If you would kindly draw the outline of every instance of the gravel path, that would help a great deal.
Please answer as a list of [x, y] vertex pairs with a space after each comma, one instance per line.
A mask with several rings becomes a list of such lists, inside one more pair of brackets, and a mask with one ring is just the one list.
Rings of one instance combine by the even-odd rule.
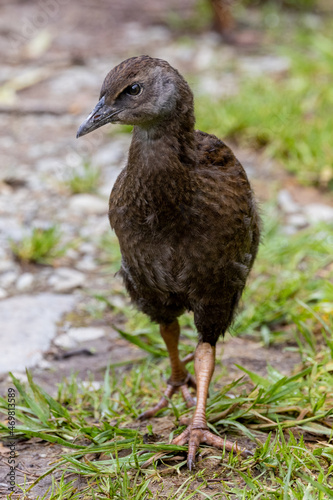
[[[3, 357], [0, 368], [4, 382], [8, 371], [22, 372], [24, 367], [38, 365], [40, 370], [49, 370], [57, 361], [47, 362], [44, 354], [77, 347], [82, 342], [96, 343], [97, 339], [88, 327], [96, 327], [96, 319], [86, 317], [90, 307], [97, 307], [92, 294], [99, 290], [109, 294], [121, 284], [99, 263], [101, 238], [110, 232], [107, 217], [107, 197], [125, 161], [131, 135], [122, 133], [119, 128], [105, 127], [78, 141], [74, 138], [78, 126], [96, 103], [103, 78], [109, 69], [125, 57], [145, 53], [166, 59], [187, 76], [197, 96], [203, 93], [227, 96], [236, 91], [239, 75], [269, 72], [282, 73], [288, 68], [289, 60], [264, 53], [251, 52], [224, 45], [216, 34], [208, 32], [176, 39], [168, 23], [171, 11], [181, 19], [189, 19], [195, 1], [171, 2], [166, 13], [164, 1], [142, 3], [135, 1], [114, 2], [98, 1], [92, 5], [55, 0], [51, 2], [2, 2], [0, 9], [0, 55], [3, 61], [0, 78], [0, 225], [0, 327]], [[270, 162], [249, 151], [236, 152], [248, 172], [260, 197], [267, 200], [267, 181], [279, 186], [278, 199], [279, 209], [285, 216], [285, 230], [291, 233], [319, 220], [333, 220], [333, 208], [322, 202], [319, 194], [310, 188], [302, 189]], [[58, 224], [63, 235], [62, 243], [71, 245], [64, 256], [56, 260], [53, 266], [21, 265], [15, 261], [10, 246], [10, 240], [18, 241], [37, 227], [47, 228]], [[66, 183], [70, 173], [81, 169], [87, 160], [102, 172], [98, 193], [71, 195]], [[138, 351], [115, 337], [111, 326], [112, 318], [105, 317], [101, 322], [104, 329], [97, 342], [106, 342], [108, 352], [117, 347], [121, 356], [138, 356]], [[80, 318], [86, 328], [74, 336], [69, 333], [73, 326], [80, 326]], [[77, 368], [73, 358], [67, 360], [67, 371]], [[71, 311], [76, 321], [64, 318], [64, 313]], [[136, 8], [135, 22], [132, 14]]]

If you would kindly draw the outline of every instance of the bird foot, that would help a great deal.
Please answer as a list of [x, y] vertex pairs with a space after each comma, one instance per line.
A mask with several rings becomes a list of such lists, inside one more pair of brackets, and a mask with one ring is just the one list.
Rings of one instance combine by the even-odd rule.
[[166, 389], [163, 396], [157, 404], [152, 408], [139, 415], [138, 419], [142, 420], [153, 417], [157, 412], [164, 408], [168, 406], [170, 400], [174, 393], [180, 390], [188, 408], [195, 406], [196, 402], [195, 397], [194, 399], [189, 390], [189, 387], [195, 387], [195, 381], [192, 375], [188, 374], [186, 381], [182, 384], [177, 383], [174, 385], [169, 381]]
[[193, 428], [191, 423], [180, 435], [173, 439], [172, 443], [177, 445], [182, 446], [188, 443], [188, 450], [187, 465], [190, 471], [195, 465], [195, 456], [201, 442], [211, 446], [229, 451], [235, 451], [245, 457], [251, 456], [252, 452], [246, 449], [240, 449], [236, 442], [233, 442], [222, 438], [212, 433], [206, 428]]
[[[164, 394], [158, 403], [154, 407], [138, 416], [138, 420], [142, 420], [153, 417], [157, 412], [164, 408], [168, 406], [170, 400], [174, 393], [180, 390], [188, 408], [192, 407], [196, 405], [196, 400], [191, 394], [189, 388], [191, 387], [196, 389], [196, 383], [194, 377], [189, 373], [187, 373], [185, 380], [177, 381], [169, 379]], [[182, 362], [183, 366], [194, 358], [194, 354], [190, 354], [184, 358]]]

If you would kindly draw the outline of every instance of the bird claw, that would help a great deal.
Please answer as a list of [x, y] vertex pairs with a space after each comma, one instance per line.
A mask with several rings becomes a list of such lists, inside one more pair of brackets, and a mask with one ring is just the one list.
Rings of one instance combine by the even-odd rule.
[[192, 375], [188, 374], [184, 383], [177, 385], [173, 385], [169, 380], [167, 386], [167, 387], [162, 397], [158, 403], [152, 408], [144, 412], [136, 418], [142, 420], [153, 417], [157, 412], [164, 408], [168, 406], [169, 401], [173, 395], [177, 390], [180, 390], [188, 408], [192, 407], [196, 405], [196, 399], [190, 394], [189, 387], [197, 388], [194, 377]]
[[182, 446], [188, 443], [188, 450], [187, 465], [190, 471], [195, 467], [195, 456], [201, 442], [211, 446], [228, 451], [234, 451], [245, 457], [253, 455], [253, 453], [246, 449], [240, 449], [236, 442], [233, 442], [222, 438], [214, 434], [207, 429], [197, 428], [193, 428], [190, 424], [180, 435], [173, 439], [172, 443], [177, 445]]

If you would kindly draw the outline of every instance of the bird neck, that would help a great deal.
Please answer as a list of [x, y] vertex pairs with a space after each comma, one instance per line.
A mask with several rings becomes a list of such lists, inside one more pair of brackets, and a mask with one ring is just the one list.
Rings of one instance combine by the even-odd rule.
[[132, 142], [130, 148], [127, 169], [128, 178], [131, 179], [131, 194], [136, 208], [142, 199], [144, 201], [142, 209], [147, 220], [151, 218], [151, 224], [155, 224], [170, 222], [175, 218], [182, 207], [190, 205], [192, 193], [192, 178], [191, 171], [196, 167], [195, 142], [193, 127], [182, 127], [180, 132], [179, 124], [171, 124], [169, 120], [167, 126], [161, 123], [151, 128], [134, 127]]
[[183, 169], [187, 171], [194, 168], [196, 164], [194, 128], [194, 119], [193, 112], [178, 116], [171, 120], [160, 121], [150, 126], [135, 126], [133, 130], [133, 137], [129, 152], [129, 160], [128, 167], [143, 170], [144, 170], [150, 177], [156, 169], [161, 177], [164, 172], [172, 173], [175, 169], [179, 171]]

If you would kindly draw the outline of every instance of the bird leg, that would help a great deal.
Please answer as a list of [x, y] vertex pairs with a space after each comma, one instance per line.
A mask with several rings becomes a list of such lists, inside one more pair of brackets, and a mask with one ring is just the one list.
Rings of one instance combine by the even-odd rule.
[[190, 395], [189, 387], [196, 388], [195, 378], [185, 370], [185, 364], [194, 359], [194, 353], [187, 356], [182, 360], [179, 359], [178, 345], [180, 334], [180, 330], [178, 320], [176, 320], [170, 324], [160, 324], [160, 333], [165, 342], [169, 355], [171, 367], [171, 376], [167, 382], [167, 387], [160, 401], [152, 408], [141, 414], [138, 418], [140, 419], [144, 419], [152, 417], [160, 410], [168, 405], [170, 399], [175, 392], [180, 389], [187, 406], [188, 407], [195, 406], [195, 399]]
[[187, 464], [190, 471], [193, 467], [195, 462], [195, 455], [200, 443], [205, 443], [211, 446], [229, 451], [233, 449], [247, 455], [249, 453], [238, 448], [236, 443], [224, 439], [212, 433], [208, 429], [206, 418], [206, 403], [208, 392], [209, 384], [214, 371], [215, 363], [215, 348], [208, 343], [199, 343], [196, 349], [195, 356], [195, 370], [197, 385], [197, 405], [190, 425], [178, 436], [173, 440], [173, 444], [182, 446], [188, 442], [188, 453]]

